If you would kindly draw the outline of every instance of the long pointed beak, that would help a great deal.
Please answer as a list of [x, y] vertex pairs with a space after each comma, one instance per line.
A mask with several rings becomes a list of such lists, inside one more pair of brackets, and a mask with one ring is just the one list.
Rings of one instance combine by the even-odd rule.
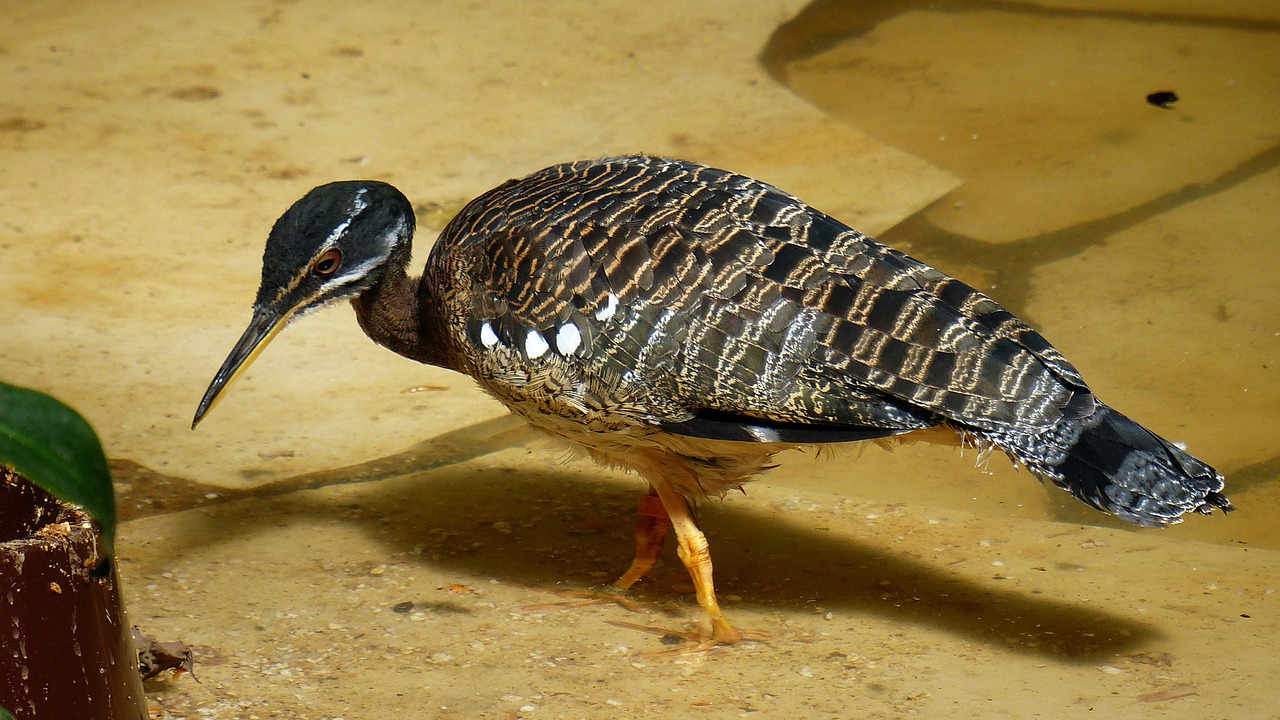
[[204, 395], [197, 409], [192, 424], [192, 430], [216, 404], [226, 390], [248, 367], [262, 350], [287, 323], [290, 314], [280, 314], [266, 309], [255, 309], [252, 320], [216, 374]]

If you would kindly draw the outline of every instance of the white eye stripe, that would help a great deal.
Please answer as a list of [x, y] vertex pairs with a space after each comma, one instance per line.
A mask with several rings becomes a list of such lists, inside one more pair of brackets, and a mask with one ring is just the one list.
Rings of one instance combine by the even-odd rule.
[[360, 188], [356, 193], [352, 209], [341, 223], [335, 227], [326, 240], [326, 245], [333, 244], [346, 233], [352, 221], [368, 207], [368, 202], [363, 198], [367, 193], [367, 188]]
[[364, 279], [371, 270], [385, 262], [385, 258], [381, 257], [377, 257], [367, 261], [357, 266], [346, 268], [346, 272], [332, 277], [327, 284], [329, 286], [335, 286], [351, 284]]
[[[383, 235], [379, 244], [385, 248], [385, 252], [366, 261], [357, 266], [342, 268], [344, 271], [339, 275], [333, 275], [327, 280], [327, 285], [335, 287], [350, 284], [364, 279], [368, 273], [386, 262], [392, 252], [391, 248], [400, 244], [408, 230], [406, 222], [400, 219], [393, 228]], [[324, 246], [316, 258], [333, 249], [338, 249], [336, 243]]]

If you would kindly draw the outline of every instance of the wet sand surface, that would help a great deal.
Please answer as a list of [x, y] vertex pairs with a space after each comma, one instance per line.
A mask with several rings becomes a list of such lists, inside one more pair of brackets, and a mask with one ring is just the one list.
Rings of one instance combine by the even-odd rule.
[[[862, 4], [775, 2], [526, 4], [298, 2], [8, 4], [0, 38], [0, 244], [6, 293], [0, 378], [58, 394], [94, 422], [113, 461], [123, 514], [119, 555], [131, 620], [150, 635], [193, 645], [198, 676], [150, 682], [152, 714], [162, 718], [982, 717], [1273, 717], [1280, 566], [1280, 448], [1273, 432], [1280, 412], [1280, 252], [1274, 239], [1280, 196], [1280, 83], [1272, 67], [1280, 41], [1280, 16], [1265, 3], [1053, 3]], [[585, 464], [518, 428], [465, 378], [398, 358], [366, 340], [345, 307], [306, 318], [280, 337], [195, 434], [188, 429], [196, 400], [249, 317], [266, 232], [279, 213], [310, 187], [336, 178], [371, 177], [397, 183], [415, 203], [421, 228], [415, 263], [451, 214], [489, 186], [554, 162], [637, 150], [691, 158], [757, 176], [980, 287], [1043, 330], [1106, 400], [1222, 469], [1239, 512], [1153, 532], [1125, 529], [995, 458], [975, 469], [974, 453], [927, 445], [784, 454], [780, 467], [735, 495], [701, 504], [722, 598], [737, 625], [769, 634], [727, 650], [668, 656], [661, 636], [611, 622], [689, 632], [703, 621], [673, 551], [636, 591], [639, 607], [535, 608], [563, 599], [546, 591], [604, 585], [627, 566], [639, 479]], [[1182, 98], [1168, 111], [1144, 102], [1146, 93], [1172, 89]]]

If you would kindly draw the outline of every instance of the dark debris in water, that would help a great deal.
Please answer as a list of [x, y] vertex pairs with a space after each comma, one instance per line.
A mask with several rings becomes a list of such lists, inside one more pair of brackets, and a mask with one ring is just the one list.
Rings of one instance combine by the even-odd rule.
[[1175, 92], [1169, 90], [1167, 91], [1159, 91], [1148, 94], [1146, 97], [1148, 103], [1161, 108], [1171, 110], [1173, 109], [1172, 105], [1180, 99]]

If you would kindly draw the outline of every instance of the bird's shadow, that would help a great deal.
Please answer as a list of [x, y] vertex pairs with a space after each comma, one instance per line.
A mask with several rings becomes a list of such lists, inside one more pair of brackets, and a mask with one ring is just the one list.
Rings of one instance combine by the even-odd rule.
[[[586, 588], [605, 583], [626, 568], [634, 548], [631, 530], [636, 502], [644, 487], [640, 481], [606, 480], [573, 472], [494, 470], [469, 463], [345, 490], [340, 500], [322, 491], [239, 501], [201, 510], [165, 540], [170, 559], [226, 540], [229, 527], [242, 532], [322, 518], [329, 523], [339, 513], [386, 546], [395, 557], [516, 584]], [[846, 614], [877, 616], [907, 625], [933, 627], [971, 640], [1069, 662], [1091, 662], [1147, 644], [1160, 633], [1134, 618], [1039, 595], [1021, 588], [976, 582], [948, 571], [945, 565], [878, 548], [874, 536], [865, 541], [805, 524], [806, 513], [797, 513], [795, 521], [728, 500], [704, 502], [700, 521], [710, 540], [719, 595], [740, 597], [739, 605], [767, 610], [809, 612], [816, 606]], [[643, 597], [665, 601], [682, 599], [677, 588], [641, 589]], [[683, 575], [676, 560], [668, 557], [668, 578]]]

